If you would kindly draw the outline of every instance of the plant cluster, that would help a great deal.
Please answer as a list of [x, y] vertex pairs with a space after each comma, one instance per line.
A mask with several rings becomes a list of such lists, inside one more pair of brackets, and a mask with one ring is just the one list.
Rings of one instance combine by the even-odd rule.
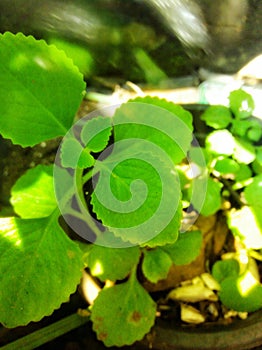
[[[88, 268], [92, 275], [100, 280], [104, 287], [90, 308], [93, 327], [98, 337], [107, 346], [132, 344], [148, 333], [155, 322], [157, 303], [141, 284], [138, 271], [153, 284], [166, 278], [171, 266], [188, 264], [199, 255], [202, 242], [201, 231], [190, 228], [186, 231], [180, 229], [184, 214], [192, 209], [204, 216], [209, 216], [225, 208], [229, 227], [238, 242], [238, 248], [225, 260], [217, 261], [212, 268], [212, 274], [220, 284], [219, 298], [225, 305], [238, 311], [255, 311], [262, 307], [262, 289], [254, 260], [262, 260], [262, 220], [260, 214], [262, 207], [262, 147], [259, 143], [262, 135], [261, 123], [251, 117], [254, 106], [251, 96], [241, 90], [231, 92], [229, 99], [230, 107], [218, 106], [209, 107], [200, 118], [211, 128], [201, 148], [193, 138], [193, 119], [191, 114], [183, 108], [167, 101], [149, 97], [137, 98], [115, 109], [112, 117], [99, 116], [73, 124], [75, 114], [84, 95], [85, 85], [83, 78], [71, 60], [56, 47], [20, 34], [6, 33], [0, 36], [0, 70], [1, 80], [0, 133], [25, 148], [59, 136], [63, 137], [55, 165], [45, 166], [39, 165], [27, 171], [13, 186], [10, 200], [17, 216], [0, 218], [0, 286], [0, 323], [10, 328], [36, 321], [50, 314], [69, 298], [79, 284], [84, 268]], [[70, 239], [59, 223], [61, 212], [69, 225], [76, 221], [76, 231], [85, 224], [84, 232], [93, 231], [86, 236], [90, 242], [82, 243]]]

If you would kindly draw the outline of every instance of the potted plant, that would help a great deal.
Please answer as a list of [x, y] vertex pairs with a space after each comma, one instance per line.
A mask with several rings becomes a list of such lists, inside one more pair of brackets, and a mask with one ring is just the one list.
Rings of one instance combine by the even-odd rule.
[[[241, 90], [231, 92], [229, 99], [230, 107], [214, 106], [207, 108], [200, 118], [204, 132], [196, 123], [189, 110], [162, 99], [149, 97], [137, 98], [123, 104], [92, 113], [74, 124], [74, 116], [84, 95], [85, 85], [82, 76], [69, 58], [54, 46], [19, 33], [15, 35], [8, 32], [0, 36], [0, 58], [1, 82], [0, 133], [23, 147], [30, 147], [57, 137], [62, 137], [54, 164], [33, 167], [20, 177], [12, 188], [10, 200], [16, 215], [1, 218], [0, 270], [1, 274], [0, 321], [5, 327], [11, 328], [38, 321], [58, 308], [76, 290], [85, 268], [96, 282], [92, 284], [99, 289], [93, 298], [85, 321], [90, 318], [98, 339], [108, 346], [120, 346], [130, 345], [144, 338], [144, 342], [156, 348], [190, 348], [180, 324], [173, 333], [175, 340], [162, 339], [157, 325], [149, 334], [157, 319], [168, 318], [179, 307], [182, 311], [182, 322], [204, 323], [212, 318], [217, 321], [230, 310], [234, 310], [236, 317], [243, 317], [262, 308], [262, 291], [258, 265], [262, 258], [261, 251], [262, 243], [260, 210], [262, 206], [261, 187], [262, 148], [259, 143], [262, 134], [260, 121], [252, 118], [254, 104], [251, 96]], [[75, 315], [62, 328], [64, 332], [83, 323], [83, 318]], [[216, 349], [218, 332], [207, 330], [212, 335], [211, 348]], [[200, 269], [192, 275], [180, 271], [187, 267], [191, 273], [195, 261]], [[206, 227], [212, 222], [220, 227], [216, 233]], [[190, 334], [201, 333], [206, 340], [205, 328], [200, 327]], [[80, 237], [73, 240], [68, 237], [71, 229]], [[215, 251], [209, 249], [212, 240], [216, 240]], [[262, 341], [257, 335], [255, 341]]]

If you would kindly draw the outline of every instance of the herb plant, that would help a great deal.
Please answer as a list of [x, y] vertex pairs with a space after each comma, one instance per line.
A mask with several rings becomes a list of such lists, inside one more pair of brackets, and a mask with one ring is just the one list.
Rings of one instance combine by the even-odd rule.
[[[132, 344], [148, 333], [155, 322], [157, 303], [141, 284], [141, 274], [152, 283], [166, 278], [171, 266], [188, 264], [199, 255], [202, 242], [202, 233], [191, 226], [184, 228], [183, 217], [192, 209], [207, 217], [226, 207], [228, 224], [240, 246], [228, 259], [215, 262], [211, 272], [221, 285], [220, 298], [225, 305], [238, 311], [254, 311], [262, 307], [262, 288], [256, 273], [254, 259], [262, 260], [261, 210], [262, 170], [261, 123], [252, 118], [253, 98], [241, 90], [232, 92], [229, 99], [230, 107], [212, 106], [201, 117], [212, 130], [200, 148], [193, 136], [193, 119], [191, 114], [180, 106], [152, 97], [138, 98], [104, 112], [113, 112], [113, 116], [97, 114], [91, 118], [84, 118], [74, 124], [74, 116], [84, 95], [85, 85], [82, 76], [69, 58], [54, 46], [19, 33], [15, 35], [8, 32], [0, 36], [0, 74], [1, 78], [0, 131], [3, 136], [24, 147], [32, 146], [55, 137], [63, 137], [54, 164], [48, 166], [38, 165], [21, 176], [12, 188], [10, 201], [17, 216], [0, 218], [0, 286], [0, 323], [10, 328], [36, 321], [50, 314], [69, 298], [79, 284], [83, 268], [88, 268], [91, 274], [100, 280], [104, 287], [90, 308], [93, 326], [98, 338], [107, 346]], [[85, 239], [86, 243], [71, 240], [60, 224], [61, 213], [69, 227]]]

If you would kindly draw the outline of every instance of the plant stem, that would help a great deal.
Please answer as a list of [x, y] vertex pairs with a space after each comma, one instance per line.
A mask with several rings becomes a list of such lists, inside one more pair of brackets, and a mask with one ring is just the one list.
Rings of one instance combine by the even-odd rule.
[[[88, 172], [84, 178], [83, 177], [83, 170], [78, 168], [76, 170], [76, 179], [77, 193], [78, 195], [76, 196], [79, 207], [80, 210], [83, 215], [83, 219], [98, 237], [101, 233], [101, 232], [95, 223], [89, 212], [84, 195], [83, 190], [83, 184], [91, 178], [94, 174], [94, 173], [93, 169]], [[88, 213], [86, 216], [83, 211], [83, 207], [84, 207], [84, 211]]]
[[52, 340], [89, 322], [90, 318], [81, 316], [75, 313], [56, 322], [50, 325], [36, 331], [23, 337], [0, 348], [2, 350], [31, 350], [36, 348]]
[[236, 191], [232, 189], [232, 187], [229, 182], [225, 179], [221, 179], [220, 177], [220, 180], [228, 190], [230, 194], [235, 201], [239, 206], [240, 207], [244, 206], [246, 204], [244, 203], [243, 203], [240, 197]]

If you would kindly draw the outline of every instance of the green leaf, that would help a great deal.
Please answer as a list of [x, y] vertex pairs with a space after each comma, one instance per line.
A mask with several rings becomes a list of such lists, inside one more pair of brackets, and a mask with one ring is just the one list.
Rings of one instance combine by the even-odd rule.
[[262, 287], [252, 274], [248, 271], [239, 277], [234, 277], [236, 276], [229, 277], [222, 281], [221, 286], [221, 290], [219, 294], [220, 299], [225, 306], [231, 309], [241, 312], [253, 312], [260, 309], [262, 306]]
[[235, 145], [233, 154], [233, 158], [237, 160], [238, 162], [246, 164], [249, 164], [255, 160], [256, 154], [254, 146], [248, 142], [239, 138], [235, 138]]
[[260, 206], [262, 211], [262, 174], [258, 175], [253, 178], [253, 182], [246, 187], [244, 191], [245, 198], [250, 206], [256, 207]]
[[164, 150], [176, 165], [185, 157], [192, 141], [192, 133], [193, 129], [192, 122], [192, 115], [180, 106], [174, 104], [163, 99], [148, 96], [143, 98], [137, 98], [125, 104], [122, 104], [120, 108], [116, 110], [115, 114], [113, 118], [114, 124], [114, 132], [115, 142], [125, 139], [143, 139], [153, 143]]
[[261, 210], [261, 206], [243, 206], [240, 210], [234, 211], [230, 211], [228, 215], [228, 224], [234, 235], [238, 236], [240, 238], [247, 248], [256, 249], [262, 249], [262, 223]]
[[175, 265], [183, 265], [188, 264], [195, 260], [199, 256], [202, 244], [202, 235], [201, 231], [195, 230], [197, 231], [189, 231], [184, 233], [180, 233], [179, 237], [175, 244], [171, 245], [167, 245], [161, 249], [168, 253]]
[[256, 159], [258, 163], [262, 166], [262, 146], [258, 146], [257, 148], [256, 146]]
[[144, 275], [150, 282], [155, 283], [162, 279], [165, 279], [167, 276], [170, 268], [172, 264], [172, 261], [168, 254], [163, 250], [159, 248], [155, 248], [157, 249], [149, 250], [144, 250], [144, 258], [142, 264], [142, 270]]
[[[74, 63], [79, 69], [81, 73], [88, 77], [89, 76], [94, 74], [95, 63], [93, 58], [91, 54], [88, 49], [87, 45], [82, 45], [78, 42], [73, 42], [66, 39], [58, 38], [60, 37], [54, 36], [56, 37], [52, 37], [48, 38], [48, 44], [52, 44], [56, 46], [57, 48], [62, 50], [65, 52], [68, 57], [72, 58], [72, 59]], [[56, 35], [55, 32], [54, 35]]]
[[67, 168], [67, 167], [75, 169], [76, 167], [83, 169], [90, 167], [94, 164], [95, 161], [92, 155], [90, 155], [89, 151], [82, 146], [78, 141], [78, 140], [72, 137], [68, 136], [66, 136], [63, 140], [61, 146], [61, 162], [63, 166]]
[[238, 181], [242, 181], [248, 179], [252, 176], [252, 172], [249, 166], [245, 164], [241, 163], [239, 163], [239, 170], [236, 175], [235, 180]]
[[235, 116], [240, 119], [244, 119], [249, 117], [252, 115], [255, 105], [254, 107], [254, 102], [252, 96], [244, 91], [240, 89], [231, 92], [229, 97], [230, 107]]
[[137, 341], [142, 339], [150, 330], [154, 323], [156, 310], [156, 305], [149, 295], [133, 276], [127, 281], [127, 282], [103, 289], [99, 294], [94, 303], [91, 310], [91, 319], [93, 323], [93, 328], [96, 333], [99, 340], [103, 341], [106, 346], [116, 346], [120, 347], [126, 345], [130, 345]]
[[82, 258], [82, 253], [76, 244], [67, 237], [58, 223], [59, 212], [57, 211], [47, 218], [35, 219], [4, 218], [0, 220], [0, 235], [1, 239], [0, 250], [0, 321], [4, 326], [12, 328], [21, 325], [25, 325], [32, 321], [38, 321], [45, 316], [49, 315], [63, 303], [67, 301], [70, 294], [74, 292], [81, 277], [81, 271], [83, 267]]
[[218, 261], [213, 265], [212, 270], [212, 274], [215, 279], [220, 283], [224, 280], [229, 277], [238, 277], [239, 275], [240, 269], [238, 261], [234, 259], [230, 259], [226, 260]]
[[231, 130], [232, 134], [237, 135], [242, 137], [246, 136], [247, 132], [250, 127], [250, 119], [244, 120], [235, 119], [234, 118], [233, 123]]
[[30, 36], [27, 37], [21, 33], [15, 35], [9, 32], [0, 35], [0, 74], [1, 78], [0, 91], [2, 98], [0, 106], [0, 131], [4, 137], [12, 139], [13, 143], [25, 146], [32, 146], [42, 141], [56, 137], [65, 135], [67, 131], [72, 125], [73, 119], [82, 99], [85, 86], [82, 76], [74, 65], [71, 59], [67, 58], [64, 52], [59, 50], [54, 46], [49, 46], [42, 40], [37, 40]]
[[122, 248], [112, 248], [95, 245], [93, 245], [88, 255], [87, 264], [90, 269], [92, 275], [98, 277], [102, 281], [108, 279], [112, 281], [121, 280], [125, 278], [130, 272], [132, 268], [138, 264], [140, 255], [140, 251], [138, 247]]
[[214, 169], [221, 174], [236, 174], [239, 172], [240, 168], [239, 164], [237, 162], [230, 158], [224, 158], [220, 159], [217, 159], [216, 163], [215, 164]]
[[107, 117], [97, 117], [86, 122], [81, 131], [81, 139], [84, 144], [87, 148], [93, 152], [99, 152], [103, 150], [106, 146], [108, 143], [112, 128], [111, 123], [111, 118]]
[[257, 146], [256, 149], [256, 158], [252, 164], [252, 168], [256, 174], [262, 174], [262, 146]]
[[218, 105], [219, 106], [211, 106], [208, 108], [206, 110], [201, 116], [201, 120], [204, 120], [208, 126], [212, 127], [215, 129], [223, 129], [227, 127], [232, 121], [232, 116], [230, 111], [227, 107]]
[[247, 137], [252, 141], [257, 142], [261, 139], [262, 135], [262, 127], [260, 119], [259, 121], [255, 119], [250, 121], [250, 129], [248, 130]]
[[128, 241], [134, 244], [145, 244], [151, 247], [168, 243], [173, 243], [177, 239], [182, 211], [180, 202], [181, 196], [181, 192], [176, 172], [175, 174], [173, 163], [160, 148], [145, 140], [136, 140], [130, 139], [115, 143], [112, 152], [102, 163], [98, 164], [100, 172], [98, 181], [92, 194], [91, 204], [93, 205], [93, 209], [97, 216], [113, 233], [124, 241]]
[[202, 215], [207, 216], [213, 215], [215, 213], [221, 208], [221, 191], [222, 185], [220, 182], [216, 181], [211, 178], [207, 178], [207, 183], [206, 192], [204, 193], [200, 191], [198, 196], [202, 196], [200, 197], [203, 198], [203, 202], [198, 202], [198, 197], [192, 198], [192, 204], [196, 210], [198, 210]]
[[54, 190], [53, 179], [53, 166], [38, 165], [34, 168], [28, 170], [25, 174], [20, 177], [12, 188], [11, 193], [11, 197], [10, 201], [14, 208], [15, 212], [23, 218], [39, 218], [48, 216], [54, 211], [57, 206], [56, 201]]
[[106, 146], [109, 140], [111, 132], [111, 118], [103, 117], [99, 117], [89, 120], [82, 119], [79, 123], [84, 123], [81, 130], [81, 142], [75, 137], [73, 133], [68, 133], [64, 138], [62, 142], [61, 149], [61, 162], [64, 167], [69, 167], [74, 169], [78, 167], [82, 169], [88, 168], [94, 165], [95, 161], [94, 157], [89, 153], [93, 152], [97, 153], [103, 150]]
[[227, 155], [229, 156], [233, 154], [235, 146], [235, 140], [232, 134], [227, 130], [222, 129], [224, 130], [218, 130], [211, 133], [207, 136], [206, 141], [206, 146], [207, 150], [215, 154], [222, 155]]

